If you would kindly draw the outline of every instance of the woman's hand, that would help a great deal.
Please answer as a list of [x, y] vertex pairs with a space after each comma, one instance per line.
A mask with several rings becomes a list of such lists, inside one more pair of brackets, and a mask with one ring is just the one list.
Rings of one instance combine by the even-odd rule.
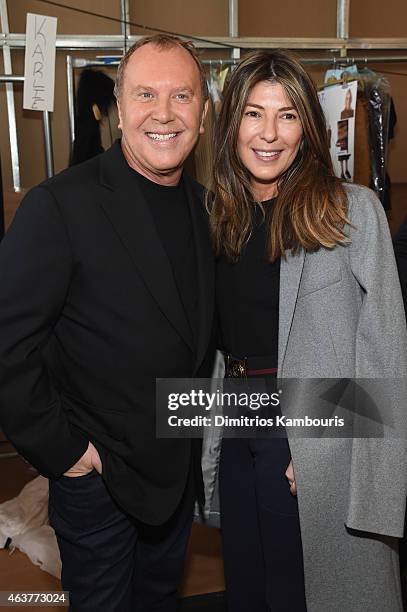
[[297, 495], [297, 490], [294, 471], [293, 464], [292, 460], [291, 460], [285, 473], [285, 475], [287, 479], [290, 486], [290, 491], [292, 495]]
[[71, 467], [68, 471], [64, 473], [64, 476], [73, 477], [83, 476], [89, 473], [94, 469], [100, 474], [102, 473], [102, 466], [99, 454], [97, 450], [91, 442], [89, 442], [87, 450], [74, 466]]

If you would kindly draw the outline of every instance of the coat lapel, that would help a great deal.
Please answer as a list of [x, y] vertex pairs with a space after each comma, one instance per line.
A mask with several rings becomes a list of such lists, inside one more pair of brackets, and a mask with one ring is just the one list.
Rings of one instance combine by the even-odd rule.
[[205, 209], [202, 199], [202, 193], [198, 192], [198, 187], [184, 172], [184, 182], [187, 198], [189, 203], [192, 223], [196, 256], [198, 279], [199, 320], [197, 354], [195, 370], [198, 369], [204, 357], [208, 344], [211, 333], [213, 321], [214, 299], [214, 257], [210, 243], [209, 230], [209, 217]]
[[170, 263], [157, 233], [152, 215], [144, 198], [136, 183], [132, 178], [121, 150], [120, 143], [116, 142], [101, 158], [101, 183], [106, 189], [106, 195], [101, 204], [113, 227], [142, 277], [147, 288], [163, 313], [189, 346], [193, 349], [193, 340], [188, 322], [183, 308]]
[[278, 376], [282, 377], [283, 373], [284, 361], [290, 332], [294, 314], [301, 278], [305, 257], [305, 252], [301, 249], [298, 254], [292, 256], [291, 252], [287, 252], [286, 259], [281, 257], [280, 278], [279, 334], [279, 341]]

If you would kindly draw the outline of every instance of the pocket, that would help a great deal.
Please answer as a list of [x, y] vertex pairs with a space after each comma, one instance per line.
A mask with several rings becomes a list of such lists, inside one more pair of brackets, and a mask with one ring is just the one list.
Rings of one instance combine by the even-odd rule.
[[298, 299], [301, 299], [317, 292], [324, 290], [337, 284], [342, 281], [342, 271], [338, 266], [337, 268], [331, 269], [319, 274], [301, 281], [298, 295]]
[[103, 441], [101, 436], [121, 441], [125, 438], [126, 424], [128, 425], [128, 413], [122, 411], [110, 410], [92, 405], [70, 394], [63, 392], [62, 397], [63, 405], [68, 417], [69, 422], [83, 432], [90, 436], [95, 435]]
[[85, 474], [78, 476], [71, 476], [63, 475], [59, 478], [67, 479], [68, 481], [71, 480], [84, 480], [88, 478], [94, 477], [97, 473], [99, 475], [96, 469], [94, 467], [91, 471]]
[[274, 438], [276, 439], [253, 440], [249, 441], [250, 450], [253, 456], [253, 460], [256, 496], [258, 508], [260, 513], [264, 511], [277, 516], [296, 516], [298, 512], [297, 503], [297, 498], [290, 493], [288, 481], [285, 475], [286, 470], [291, 460], [290, 450], [287, 438]]
[[105, 511], [105, 506], [113, 503], [107, 490], [102, 477], [95, 469], [89, 473], [78, 477], [61, 476], [58, 480], [49, 480], [49, 513], [50, 523], [57, 535], [69, 539], [76, 536], [75, 534], [86, 532], [105, 522], [107, 515]]

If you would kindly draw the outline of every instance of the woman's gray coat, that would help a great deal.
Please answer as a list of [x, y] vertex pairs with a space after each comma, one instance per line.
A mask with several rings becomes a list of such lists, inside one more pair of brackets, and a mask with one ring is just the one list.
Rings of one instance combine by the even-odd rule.
[[[288, 434], [297, 485], [304, 560], [307, 606], [308, 612], [402, 612], [396, 538], [403, 535], [407, 479], [407, 454], [405, 432], [398, 429], [400, 439], [390, 434], [385, 439], [353, 438], [317, 439], [292, 437]], [[384, 378], [407, 376], [407, 333], [401, 294], [387, 221], [382, 207], [373, 192], [363, 187], [348, 185], [349, 217], [353, 227], [348, 228], [351, 244], [307, 254], [289, 255], [281, 261], [278, 378]], [[216, 482], [220, 445], [219, 430], [206, 430], [203, 463], [207, 501], [206, 512], [212, 522], [219, 517]], [[388, 397], [388, 410], [401, 429], [406, 413], [406, 397], [402, 397], [395, 382]], [[282, 413], [288, 416], [301, 416], [301, 404], [285, 405], [282, 401]]]

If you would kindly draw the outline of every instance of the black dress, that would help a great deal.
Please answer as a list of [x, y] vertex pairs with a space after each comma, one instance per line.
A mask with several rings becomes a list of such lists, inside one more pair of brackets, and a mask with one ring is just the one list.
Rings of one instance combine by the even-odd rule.
[[[286, 438], [256, 439], [223, 439], [220, 472], [220, 498], [227, 601], [230, 612], [302, 612], [306, 611], [302, 549], [297, 500], [290, 492], [285, 473], [290, 461], [289, 447]], [[263, 202], [265, 217], [259, 206], [253, 206], [253, 229], [238, 261], [232, 264], [225, 256], [220, 258], [217, 265], [217, 303], [222, 349], [237, 358], [264, 358], [262, 368], [278, 367], [278, 332], [280, 260], [269, 263], [266, 252], [267, 227], [275, 200]]]

